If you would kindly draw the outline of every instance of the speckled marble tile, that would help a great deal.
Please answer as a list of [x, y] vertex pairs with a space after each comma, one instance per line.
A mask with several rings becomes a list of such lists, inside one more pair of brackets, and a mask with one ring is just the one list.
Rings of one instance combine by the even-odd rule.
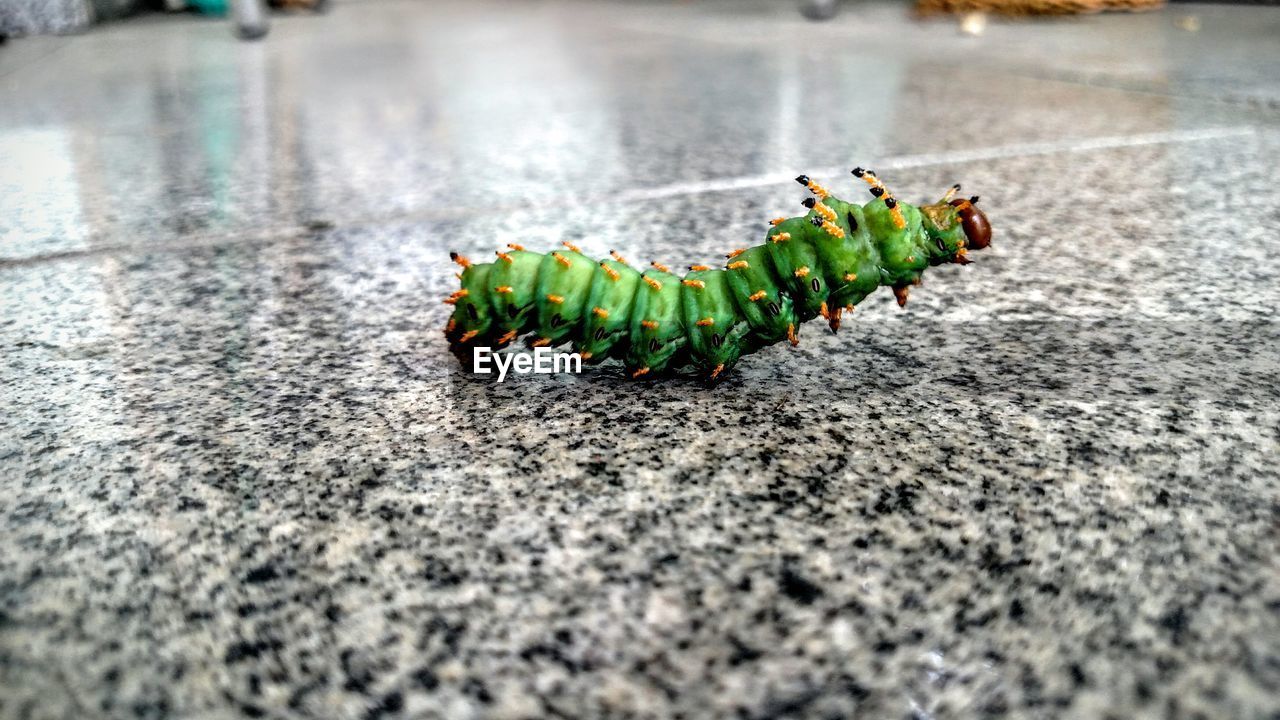
[[499, 384], [460, 373], [439, 336], [453, 279], [447, 249], [481, 253], [512, 238], [539, 248], [567, 237], [590, 249], [689, 264], [760, 235], [764, 221], [800, 198], [793, 183], [624, 203], [608, 209], [575, 203], [490, 215], [383, 222], [226, 243], [104, 253], [0, 267], [6, 412], [0, 420], [0, 681], [0, 717], [534, 718], [538, 717], [1271, 718], [1280, 708], [1280, 516], [1277, 287], [1274, 228], [1280, 213], [1269, 170], [1252, 159], [1275, 156], [1280, 137], [1264, 130], [1234, 138], [897, 169], [887, 178], [908, 198], [959, 179], [982, 196], [1000, 234], [974, 266], [932, 270], [904, 313], [881, 292], [837, 336], [806, 326], [801, 347], [764, 350], [713, 392], [690, 381], [630, 383], [609, 366], [577, 376], [529, 376]]

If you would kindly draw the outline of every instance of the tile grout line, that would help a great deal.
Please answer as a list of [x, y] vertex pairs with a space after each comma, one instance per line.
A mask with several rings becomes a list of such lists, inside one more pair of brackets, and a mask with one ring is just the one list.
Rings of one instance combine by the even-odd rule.
[[[966, 150], [891, 157], [875, 163], [877, 169], [898, 170], [949, 164], [1054, 154], [1066, 154], [1133, 147], [1222, 139], [1255, 134], [1252, 126], [1181, 131], [1165, 131], [1138, 135], [1116, 136], [1077, 140], [1025, 143], [974, 150]], [[619, 191], [610, 195], [612, 201], [634, 201], [656, 199], [692, 194], [721, 192], [793, 182], [794, 173], [772, 173], [744, 177], [681, 183], [664, 186]], [[844, 175], [849, 167], [827, 167], [813, 170], [802, 168], [797, 169], [811, 175]], [[591, 204], [595, 199], [588, 199], [580, 204]]]
[[[896, 170], [1054, 154], [1070, 154], [1136, 147], [1197, 142], [1253, 135], [1258, 131], [1250, 125], [1159, 132], [1069, 140], [1021, 143], [977, 149], [887, 157], [873, 165], [880, 170]], [[816, 176], [843, 175], [849, 167], [828, 167], [670, 184], [646, 188], [635, 188], [611, 192], [607, 195], [572, 196], [569, 200], [547, 200], [484, 208], [485, 212], [515, 212], [551, 208], [578, 207], [596, 204], [606, 197], [612, 203], [627, 203], [701, 194], [709, 194], [792, 183], [796, 171]], [[105, 243], [95, 247], [13, 258], [0, 257], [0, 269], [121, 252], [151, 251], [164, 252], [195, 248], [252, 243], [301, 236], [326, 231], [296, 225], [275, 228], [251, 235], [221, 232], [158, 247], [130, 242]], [[336, 229], [358, 228], [381, 224], [453, 219], [475, 214], [479, 208], [433, 208], [376, 218], [338, 220], [327, 223]]]

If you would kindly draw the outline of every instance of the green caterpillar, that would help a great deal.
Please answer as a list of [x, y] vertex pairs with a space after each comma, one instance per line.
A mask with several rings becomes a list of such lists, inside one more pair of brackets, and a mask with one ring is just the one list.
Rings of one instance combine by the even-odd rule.
[[462, 268], [460, 289], [444, 301], [456, 307], [444, 330], [452, 350], [466, 364], [475, 346], [501, 347], [532, 331], [531, 348], [570, 342], [585, 361], [622, 360], [632, 378], [651, 377], [689, 365], [709, 381], [721, 380], [742, 356], [785, 339], [798, 345], [797, 328], [805, 321], [821, 315], [835, 333], [843, 310], [849, 310], [881, 285], [891, 286], [901, 307], [927, 267], [947, 263], [968, 264], [967, 251], [989, 246], [992, 230], [984, 213], [975, 206], [979, 198], [954, 199], [958, 183], [937, 203], [917, 207], [897, 201], [872, 171], [855, 168], [852, 174], [868, 183], [874, 199], [863, 206], [841, 201], [804, 175], [795, 179], [814, 195], [803, 202], [810, 210], [803, 217], [773, 219], [764, 244], [730, 253], [723, 270], [696, 265], [682, 278], [657, 263], [643, 272], [632, 267], [615, 251], [610, 259], [594, 262], [566, 241], [564, 250], [541, 255], [512, 244], [491, 263], [475, 264], [455, 252], [450, 255]]

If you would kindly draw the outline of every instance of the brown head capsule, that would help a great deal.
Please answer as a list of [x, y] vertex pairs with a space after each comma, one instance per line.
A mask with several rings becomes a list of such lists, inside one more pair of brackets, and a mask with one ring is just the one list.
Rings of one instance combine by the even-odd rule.
[[988, 247], [991, 242], [992, 230], [986, 215], [969, 200], [963, 199], [955, 199], [950, 201], [950, 205], [956, 206], [967, 241], [967, 246], [972, 249], [980, 249]]

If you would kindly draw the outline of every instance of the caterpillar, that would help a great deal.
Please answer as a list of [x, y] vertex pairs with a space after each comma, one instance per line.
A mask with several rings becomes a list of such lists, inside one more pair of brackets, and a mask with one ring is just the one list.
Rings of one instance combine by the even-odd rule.
[[843, 315], [883, 284], [891, 288], [900, 307], [906, 305], [911, 286], [920, 284], [923, 271], [934, 264], [969, 264], [968, 251], [989, 247], [993, 231], [985, 214], [976, 207], [979, 197], [955, 198], [961, 187], [954, 184], [937, 203], [916, 206], [897, 200], [873, 171], [855, 167], [851, 174], [867, 183], [873, 199], [864, 205], [842, 201], [804, 174], [795, 179], [809, 191], [803, 216], [772, 219], [763, 244], [729, 252], [722, 268], [693, 264], [682, 277], [658, 262], [639, 270], [614, 251], [607, 260], [591, 260], [570, 242], [547, 254], [531, 252], [514, 243], [497, 252], [494, 262], [474, 263], [456, 252], [449, 255], [460, 267], [461, 288], [444, 300], [455, 307], [444, 331], [452, 350], [466, 365], [475, 346], [505, 347], [527, 333], [529, 348], [571, 343], [586, 363], [620, 359], [631, 378], [652, 378], [690, 366], [711, 384], [719, 381], [747, 354], [785, 340], [797, 346], [799, 325], [820, 315], [836, 333]]

